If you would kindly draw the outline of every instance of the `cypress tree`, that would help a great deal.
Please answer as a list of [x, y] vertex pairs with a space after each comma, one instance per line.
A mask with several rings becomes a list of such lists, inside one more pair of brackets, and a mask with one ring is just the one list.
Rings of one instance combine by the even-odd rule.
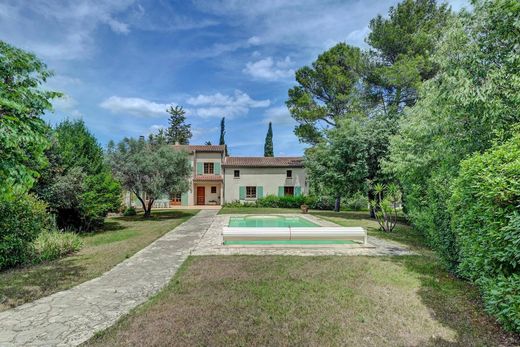
[[270, 121], [267, 133], [265, 140], [264, 149], [264, 157], [274, 157], [273, 142], [273, 137], [272, 124]]
[[[221, 120], [220, 125], [220, 136], [219, 145], [225, 145], [225, 118], [224, 116]], [[226, 145], [225, 154], [227, 156], [228, 156], [227, 147]]]

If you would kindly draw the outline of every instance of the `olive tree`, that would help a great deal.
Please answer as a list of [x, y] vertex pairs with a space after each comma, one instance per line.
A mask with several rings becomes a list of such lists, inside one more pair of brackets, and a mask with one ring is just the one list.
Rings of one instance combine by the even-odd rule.
[[153, 203], [161, 194], [175, 194], [183, 193], [189, 190], [189, 180], [191, 169], [187, 152], [174, 149], [172, 145], [156, 144], [147, 141], [142, 138], [138, 140], [130, 138], [124, 138], [116, 147], [112, 141], [107, 148], [107, 160], [116, 178], [120, 180], [123, 187], [134, 193], [141, 203], [145, 217], [150, 217]]

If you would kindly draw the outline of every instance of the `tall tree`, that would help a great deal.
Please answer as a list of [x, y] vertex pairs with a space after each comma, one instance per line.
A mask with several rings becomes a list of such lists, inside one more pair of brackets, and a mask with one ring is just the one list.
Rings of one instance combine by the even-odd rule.
[[361, 191], [364, 191], [366, 187], [367, 170], [366, 157], [366, 135], [361, 123], [358, 120], [348, 119], [338, 120], [339, 127], [331, 129], [326, 131], [326, 137], [320, 141], [317, 145], [306, 150], [305, 155], [305, 165], [309, 172], [309, 177], [314, 189], [324, 195], [336, 197], [335, 211], [340, 211], [340, 205], [341, 197], [351, 196]]
[[[224, 116], [221, 120], [220, 125], [220, 134], [219, 145], [225, 145], [225, 132], [226, 134], [225, 127], [225, 118]], [[228, 155], [227, 146], [226, 145], [225, 154], [227, 157]]]
[[343, 118], [351, 116], [359, 111], [360, 82], [366, 64], [361, 49], [340, 43], [320, 55], [311, 67], [305, 66], [297, 70], [295, 75], [298, 85], [288, 90], [289, 98], [286, 103], [292, 116], [298, 123], [295, 129], [296, 134], [302, 142], [313, 144], [318, 143], [322, 137], [324, 129], [337, 126], [338, 121]]
[[269, 123], [268, 130], [266, 136], [264, 146], [264, 157], [274, 157], [273, 138], [272, 124], [270, 121]]
[[116, 147], [112, 142], [109, 146], [107, 153], [107, 159], [115, 176], [119, 179], [123, 187], [135, 194], [137, 199], [141, 202], [145, 217], [150, 217], [154, 201], [164, 194], [180, 194], [189, 191], [189, 178], [192, 173], [187, 152], [177, 150], [167, 145], [155, 145], [143, 139], [134, 139], [124, 138]]
[[23, 194], [31, 188], [39, 175], [39, 171], [46, 163], [44, 152], [49, 145], [47, 134], [48, 128], [40, 117], [47, 111], [52, 109], [51, 100], [62, 95], [58, 92], [43, 90], [41, 87], [52, 74], [44, 63], [34, 55], [14, 47], [0, 40], [0, 198]]
[[185, 112], [182, 106], [170, 106], [170, 108], [166, 111], [170, 114], [169, 119], [169, 125], [166, 132], [167, 139], [170, 144], [175, 144], [177, 143], [183, 145], [189, 144], [189, 141], [192, 136], [191, 128], [191, 124], [186, 124], [186, 119]]

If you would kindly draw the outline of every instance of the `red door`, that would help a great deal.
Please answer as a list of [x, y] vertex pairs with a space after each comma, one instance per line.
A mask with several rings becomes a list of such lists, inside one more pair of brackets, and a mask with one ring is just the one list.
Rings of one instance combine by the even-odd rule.
[[205, 187], [197, 187], [197, 205], [204, 205], [205, 203]]

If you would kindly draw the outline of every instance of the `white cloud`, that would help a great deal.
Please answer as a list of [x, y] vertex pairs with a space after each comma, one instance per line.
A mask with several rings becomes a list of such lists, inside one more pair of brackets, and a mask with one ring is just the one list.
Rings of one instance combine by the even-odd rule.
[[111, 96], [100, 103], [100, 107], [108, 110], [114, 113], [125, 113], [140, 116], [149, 117], [166, 116], [166, 109], [172, 104], [159, 103], [136, 97], [127, 97]]
[[64, 95], [63, 97], [54, 99], [52, 102], [53, 106], [56, 111], [59, 111], [67, 116], [70, 116], [74, 118], [80, 118], [83, 114], [76, 108], [78, 104], [76, 100], [72, 97], [68, 95]]
[[254, 100], [247, 94], [237, 89], [233, 95], [226, 95], [219, 93], [208, 95], [201, 94], [195, 97], [188, 98], [186, 102], [195, 107], [186, 111], [203, 118], [216, 117], [224, 117], [233, 118], [239, 116], [243, 116], [247, 114], [251, 108], [262, 108], [270, 106], [270, 100]]
[[286, 106], [282, 105], [283, 106], [271, 107], [265, 111], [265, 116], [262, 123], [267, 123], [272, 122], [273, 124], [287, 126], [292, 126], [296, 125], [296, 121], [292, 118]]
[[289, 67], [293, 65], [293, 63], [288, 55], [284, 60], [274, 61], [272, 57], [268, 57], [264, 59], [259, 60], [255, 62], [248, 62], [243, 70], [244, 73], [249, 75], [257, 79], [262, 79], [274, 81], [275, 80], [284, 79], [290, 77], [294, 75], [294, 70]]

